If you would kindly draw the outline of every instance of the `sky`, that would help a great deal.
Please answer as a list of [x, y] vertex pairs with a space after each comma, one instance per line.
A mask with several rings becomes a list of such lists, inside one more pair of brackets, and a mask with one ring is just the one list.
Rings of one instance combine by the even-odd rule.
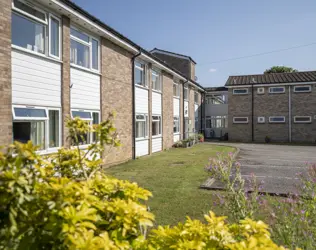
[[[150, 50], [156, 47], [162, 49], [190, 56], [196, 61], [196, 74], [199, 83], [206, 87], [213, 86], [223, 86], [230, 75], [255, 74], [261, 74], [268, 68], [275, 65], [289, 66], [301, 71], [316, 70], [316, 0], [196, 0], [161, 0], [157, 1], [147, 0], [73, 0], [80, 6], [145, 49]], [[257, 56], [249, 57], [253, 55], [305, 45], [313, 43], [313, 45]], [[240, 57], [248, 57], [239, 60], [227, 60]]]

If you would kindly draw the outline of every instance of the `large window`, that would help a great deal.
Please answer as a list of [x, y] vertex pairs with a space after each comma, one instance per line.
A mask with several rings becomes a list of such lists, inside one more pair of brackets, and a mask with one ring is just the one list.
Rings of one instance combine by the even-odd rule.
[[99, 41], [96, 39], [77, 29], [73, 27], [72, 26], [70, 30], [71, 38], [71, 42], [70, 59], [72, 64], [85, 68], [97, 71], [99, 70]]
[[[94, 111], [76, 110], [72, 110], [72, 118], [76, 118], [77, 117], [85, 121], [90, 125], [97, 124], [99, 124], [99, 115], [100, 117], [99, 111]], [[78, 138], [79, 144], [83, 145], [90, 144], [96, 141], [96, 134], [92, 132], [88, 132], [87, 134], [79, 136]]]
[[227, 128], [228, 126], [227, 116], [207, 116], [206, 119], [206, 128]]
[[179, 84], [175, 83], [173, 85], [173, 96], [176, 97], [180, 97], [180, 89]]
[[134, 83], [141, 86], [146, 87], [147, 85], [145, 78], [145, 65], [141, 63], [137, 62], [135, 62], [134, 73]]
[[56, 17], [52, 16], [36, 7], [28, 5], [27, 3], [21, 0], [13, 0], [12, 25], [12, 44], [21, 48], [37, 53], [58, 58], [60, 58], [60, 20]]
[[161, 116], [154, 116], [156, 115], [152, 116], [152, 136], [158, 136], [162, 134], [162, 129]]
[[180, 133], [180, 118], [177, 116], [175, 116], [174, 119], [174, 133]]
[[141, 114], [137, 114], [135, 118], [136, 125], [135, 128], [135, 134], [136, 138], [140, 139], [141, 138], [146, 138], [148, 135], [148, 120], [147, 115]]
[[25, 143], [29, 141], [32, 141], [34, 145], [38, 146], [40, 150], [58, 147], [60, 146], [60, 109], [53, 109], [32, 107], [14, 106], [13, 109], [13, 140]]
[[152, 85], [152, 89], [157, 90], [155, 91], [160, 91], [162, 90], [161, 83], [161, 78], [159, 73], [153, 70], [152, 71], [151, 79]]

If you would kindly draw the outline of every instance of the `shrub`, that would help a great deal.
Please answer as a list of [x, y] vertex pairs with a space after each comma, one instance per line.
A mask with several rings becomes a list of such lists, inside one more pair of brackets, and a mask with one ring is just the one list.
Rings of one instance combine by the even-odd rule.
[[[222, 217], [217, 217], [211, 212], [206, 218], [207, 224], [188, 218], [185, 224], [180, 224], [175, 227], [157, 227], [146, 240], [147, 228], [153, 226], [154, 215], [148, 211], [144, 203], [152, 194], [148, 191], [141, 188], [136, 184], [111, 178], [102, 173], [102, 165], [106, 163], [102, 156], [106, 154], [106, 149], [120, 145], [111, 116], [108, 120], [92, 127], [83, 121], [76, 119], [68, 121], [67, 125], [69, 129], [70, 138], [74, 146], [68, 149], [64, 148], [59, 150], [57, 154], [47, 157], [42, 157], [36, 153], [37, 148], [30, 142], [23, 144], [16, 142], [9, 146], [4, 153], [0, 153], [0, 249], [122, 249], [246, 249], [250, 248], [259, 249], [283, 249], [274, 244], [270, 238], [267, 226], [260, 221], [256, 222], [248, 219], [242, 220], [237, 224], [227, 225]], [[80, 137], [85, 135], [89, 131], [95, 132], [97, 141], [84, 150], [79, 147]]]

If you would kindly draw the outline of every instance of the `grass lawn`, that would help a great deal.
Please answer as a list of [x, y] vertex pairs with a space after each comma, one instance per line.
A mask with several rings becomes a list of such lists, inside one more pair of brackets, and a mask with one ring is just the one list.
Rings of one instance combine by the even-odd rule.
[[196, 145], [194, 147], [185, 149], [184, 148], [174, 149], [168, 151], [155, 154], [151, 156], [145, 157], [106, 169], [105, 171], [108, 175], [138, 183], [141, 187], [145, 188], [153, 193], [153, 197], [149, 200], [148, 204], [151, 210], [156, 216], [156, 223], [160, 225], [170, 224], [173, 225], [180, 221], [184, 221], [186, 215], [196, 219], [202, 219], [204, 214], [211, 209], [215, 212], [219, 208], [213, 207], [213, 202], [214, 192], [199, 189], [199, 185], [207, 179], [207, 173], [203, 170], [209, 158], [215, 156], [217, 152], [222, 152], [227, 153], [235, 150], [231, 147], [210, 145], [205, 143]]

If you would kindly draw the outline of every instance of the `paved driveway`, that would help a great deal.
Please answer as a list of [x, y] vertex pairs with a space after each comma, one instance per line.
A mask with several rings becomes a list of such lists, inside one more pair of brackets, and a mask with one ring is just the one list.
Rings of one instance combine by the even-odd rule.
[[[241, 150], [236, 160], [241, 163], [241, 173], [245, 178], [250, 177], [252, 173], [254, 174], [259, 181], [264, 180], [263, 191], [270, 193], [286, 194], [290, 192], [296, 192], [299, 181], [297, 173], [301, 172], [306, 173], [307, 167], [307, 163], [316, 163], [316, 146], [294, 146], [282, 145], [260, 144], [240, 144], [226, 143], [222, 145], [229, 145], [237, 147]], [[221, 184], [216, 182], [211, 185], [212, 188], [221, 188]]]

